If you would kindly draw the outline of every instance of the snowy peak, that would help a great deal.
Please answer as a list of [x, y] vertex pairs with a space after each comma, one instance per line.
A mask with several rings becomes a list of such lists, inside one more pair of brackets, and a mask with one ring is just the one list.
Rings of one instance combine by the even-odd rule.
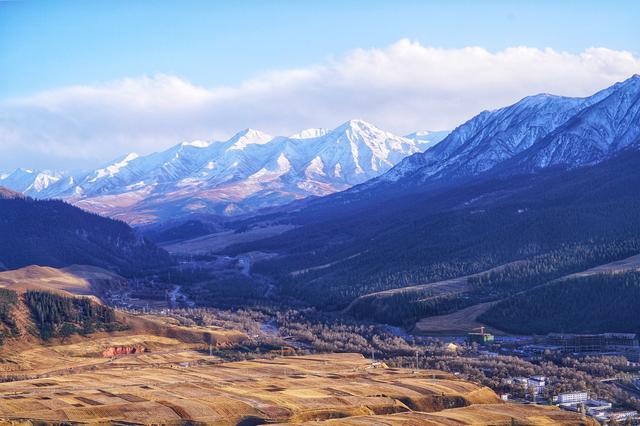
[[[278, 205], [310, 196], [320, 196], [343, 190], [384, 173], [408, 155], [421, 151], [424, 144], [417, 140], [396, 136], [362, 120], [350, 120], [331, 130], [317, 128], [304, 130], [290, 137], [272, 136], [254, 129], [242, 130], [226, 141], [209, 141], [197, 140], [179, 143], [166, 150], [142, 156], [132, 153], [116, 159], [93, 171], [42, 178], [35, 183], [41, 190], [37, 197], [56, 197], [66, 199], [86, 209], [133, 222], [150, 221], [194, 213], [224, 214], [249, 212], [256, 209]], [[24, 171], [26, 183], [20, 186], [21, 190], [34, 183], [33, 173]]]
[[255, 144], [258, 145], [262, 145], [267, 143], [273, 139], [274, 137], [260, 131], [248, 128], [239, 132], [230, 139], [226, 144], [230, 145], [228, 149], [233, 150], [244, 150], [247, 146]]
[[88, 182], [95, 182], [101, 179], [115, 176], [131, 162], [140, 156], [136, 153], [129, 153], [123, 157], [116, 160], [110, 164], [103, 168], [96, 170], [93, 177]]
[[532, 171], [551, 166], [573, 167], [597, 163], [637, 143], [640, 136], [640, 78], [636, 75], [628, 79], [594, 95], [586, 107], [565, 123], [529, 149], [516, 156], [510, 163], [510, 167], [516, 167], [521, 170]]
[[421, 145], [424, 151], [434, 146], [443, 140], [447, 136], [449, 135], [450, 131], [419, 131], [404, 136], [405, 138], [410, 139], [415, 141]]
[[395, 137], [389, 133], [383, 131], [371, 124], [362, 120], [355, 119], [346, 122], [339, 126], [329, 133], [338, 134], [344, 134], [350, 137], [356, 138], [358, 137], [365, 138], [369, 136], [376, 136], [387, 135]]
[[497, 168], [510, 170], [514, 173], [529, 172], [552, 166], [572, 167], [593, 164], [602, 160], [637, 142], [640, 137], [640, 77], [635, 75], [625, 81], [617, 83], [586, 98], [573, 98], [544, 94], [529, 96], [510, 106], [492, 111], [485, 111], [458, 127], [439, 143], [423, 153], [407, 158], [379, 179], [387, 182], [407, 178], [420, 182], [430, 179], [472, 176]]
[[25, 194], [35, 196], [60, 180], [64, 176], [63, 172], [44, 170], [36, 170], [19, 168], [10, 173], [0, 177], [0, 184], [9, 188], [15, 191], [21, 192]]

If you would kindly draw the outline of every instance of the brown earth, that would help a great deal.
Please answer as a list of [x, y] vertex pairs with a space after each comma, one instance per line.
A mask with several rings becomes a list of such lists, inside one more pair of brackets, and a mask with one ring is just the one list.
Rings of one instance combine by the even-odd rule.
[[512, 417], [527, 424], [583, 425], [578, 415], [545, 408], [502, 403], [491, 389], [455, 378], [452, 374], [437, 371], [388, 368], [383, 364], [371, 362], [358, 354], [322, 354], [204, 365], [175, 366], [161, 368], [153, 365], [120, 368], [115, 365], [107, 368], [0, 384], [0, 418], [7, 422], [26, 420], [51, 424], [63, 422], [149, 424], [184, 424], [196, 422], [225, 425], [235, 424], [288, 423], [312, 422], [338, 419], [329, 423], [348, 424], [509, 424]]
[[[486, 404], [445, 410], [435, 413], [424, 413], [412, 412], [381, 416], [362, 416], [331, 420], [319, 423], [321, 425], [349, 425], [353, 426], [362, 425], [383, 425], [426, 426], [445, 425], [509, 426], [514, 424], [526, 426], [549, 426], [553, 425], [576, 426], [595, 426], [600, 424], [592, 418], [584, 417], [572, 412], [562, 411], [556, 407], [533, 405], [499, 404]], [[318, 425], [317, 422], [309, 422], [302, 425]]]

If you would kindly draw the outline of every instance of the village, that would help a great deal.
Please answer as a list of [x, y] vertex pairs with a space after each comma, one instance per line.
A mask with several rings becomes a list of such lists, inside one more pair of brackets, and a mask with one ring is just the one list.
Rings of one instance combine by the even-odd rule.
[[[577, 357], [624, 357], [626, 364], [625, 371], [611, 377], [600, 379], [601, 382], [607, 382], [636, 397], [640, 395], [640, 344], [638, 335], [630, 333], [574, 334], [550, 334], [546, 336], [495, 336], [481, 327], [467, 334], [465, 343], [477, 346], [479, 355], [487, 357], [514, 356], [531, 362], [539, 362], [552, 356]], [[500, 394], [500, 399], [528, 404], [555, 405], [564, 410], [573, 411], [593, 418], [602, 424], [640, 424], [640, 415], [637, 410], [629, 409], [618, 401], [600, 398], [588, 390], [578, 388], [557, 393], [554, 392], [548, 377], [541, 375], [517, 376], [507, 378], [503, 381], [517, 391], [510, 393], [505, 392]]]

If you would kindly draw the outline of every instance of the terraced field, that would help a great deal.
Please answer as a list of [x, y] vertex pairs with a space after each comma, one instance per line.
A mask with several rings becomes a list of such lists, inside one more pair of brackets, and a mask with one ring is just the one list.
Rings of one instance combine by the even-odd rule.
[[[134, 368], [113, 368], [0, 384], [0, 418], [8, 422], [24, 419], [48, 422], [124, 422], [138, 424], [183, 424], [187, 422], [204, 422], [208, 424], [255, 424], [281, 422], [306, 422], [337, 419], [346, 424], [450, 424], [499, 424], [513, 412], [518, 412], [517, 417], [545, 419], [546, 424], [580, 424], [575, 416], [542, 409], [502, 404], [494, 392], [487, 388], [457, 379], [450, 374], [436, 371], [387, 368], [384, 364], [371, 362], [358, 354], [323, 354], [184, 367], [161, 367], [140, 365]], [[477, 417], [482, 423], [468, 423]]]
[[596, 421], [588, 417], [583, 418], [573, 413], [562, 411], [556, 407], [506, 404], [484, 404], [466, 407], [449, 409], [433, 413], [427, 413], [411, 412], [380, 416], [359, 416], [322, 422], [306, 422], [301, 425], [324, 425], [328, 426], [339, 425], [357, 426], [374, 424], [391, 426], [400, 425], [423, 426], [450, 425], [461, 426], [465, 425], [488, 426], [506, 426], [510, 425], [543, 426], [557, 425], [576, 426], [599, 425]]

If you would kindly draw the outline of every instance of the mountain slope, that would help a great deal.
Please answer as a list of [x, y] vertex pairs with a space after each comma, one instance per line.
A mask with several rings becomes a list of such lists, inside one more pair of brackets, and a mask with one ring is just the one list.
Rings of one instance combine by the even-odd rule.
[[513, 158], [509, 163], [510, 168], [519, 172], [530, 171], [553, 166], [572, 167], [596, 163], [637, 143], [640, 136], [640, 76], [636, 75], [623, 83], [619, 83], [604, 91], [605, 96], [598, 94], [598, 101], [581, 111], [537, 143]]
[[[211, 142], [197, 141], [179, 144], [167, 150], [142, 157], [132, 153], [115, 160], [89, 173], [74, 175], [56, 175], [57, 181], [41, 187], [38, 198], [63, 198], [85, 209], [138, 224], [194, 214], [215, 214], [234, 215], [283, 204], [311, 196], [321, 196], [346, 189], [376, 177], [388, 170], [408, 155], [422, 151], [440, 140], [447, 132], [421, 132], [408, 138], [396, 136], [360, 120], [352, 120], [332, 130], [309, 129], [289, 137], [274, 137], [253, 129], [246, 129], [224, 142]], [[14, 189], [22, 191], [27, 186], [25, 181]], [[18, 176], [9, 182], [18, 181]]]
[[506, 299], [491, 307], [479, 317], [481, 321], [509, 332], [528, 334], [546, 334], [552, 332], [587, 333], [605, 333], [609, 332], [636, 333], [640, 330], [640, 319], [637, 314], [637, 308], [640, 303], [640, 272], [627, 272], [625, 273], [614, 273], [572, 278], [539, 286]]
[[139, 236], [127, 224], [86, 212], [62, 201], [52, 200], [39, 201], [26, 197], [9, 196], [0, 198], [0, 266], [4, 269], [14, 269], [33, 264], [60, 267], [76, 264], [94, 265], [129, 275], [140, 272], [147, 268], [152, 268], [170, 264], [170, 259], [167, 253]]
[[403, 180], [409, 184], [444, 178], [457, 179], [473, 176], [494, 169], [504, 172], [507, 168], [513, 173], [523, 173], [551, 166], [572, 167], [595, 163], [613, 155], [633, 143], [640, 134], [638, 111], [640, 107], [640, 75], [635, 75], [625, 81], [614, 85], [586, 98], [570, 98], [543, 94], [527, 97], [513, 105], [493, 111], [485, 111], [455, 129], [440, 143], [425, 152], [408, 157], [387, 173], [364, 187], [366, 188], [385, 183]]
[[[461, 186], [445, 188], [430, 188], [424, 192], [397, 192], [394, 197], [357, 199], [349, 204], [340, 197], [332, 196], [333, 204], [326, 200], [279, 218], [280, 222], [299, 226], [277, 237], [238, 246], [227, 251], [239, 253], [257, 250], [281, 255], [257, 265], [253, 270], [274, 276], [283, 285], [283, 291], [321, 307], [343, 308], [359, 296], [385, 290], [428, 283], [480, 272], [513, 261], [551, 254], [562, 274], [636, 254], [640, 249], [640, 221], [634, 212], [640, 209], [639, 184], [640, 151], [627, 149], [616, 157], [594, 166], [567, 170], [550, 169], [537, 174], [497, 178], [491, 175], [478, 176], [474, 181]], [[479, 298], [489, 297], [495, 290], [489, 287]], [[532, 270], [549, 263], [531, 262]], [[516, 287], [505, 287], [505, 292], [521, 290]], [[402, 306], [411, 306], [405, 299]], [[250, 220], [242, 224], [251, 227]], [[397, 305], [394, 312], [401, 313]]]
[[27, 195], [33, 196], [39, 193], [47, 190], [50, 186], [54, 185], [64, 177], [64, 173], [55, 171], [42, 171], [18, 168], [12, 172], [0, 176], [0, 183], [4, 186]]

